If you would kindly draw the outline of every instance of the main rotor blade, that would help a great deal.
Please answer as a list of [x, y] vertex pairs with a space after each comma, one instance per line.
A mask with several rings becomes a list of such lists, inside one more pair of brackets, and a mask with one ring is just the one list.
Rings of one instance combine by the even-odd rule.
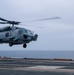
[[50, 20], [61, 19], [61, 17], [53, 17], [49, 18], [45, 18], [36, 20], [26, 21], [24, 22], [32, 22], [41, 21]]
[[1, 18], [0, 19], [2, 21], [8, 21], [8, 20]]
[[5, 22], [0, 22], [0, 24], [8, 24]]
[[33, 26], [25, 24], [25, 25], [21, 23], [20, 25], [23, 26], [31, 27], [38, 28], [44, 28], [46, 27], [37, 26]]
[[21, 22], [16, 21], [12, 21], [1, 18], [0, 19], [2, 21], [7, 21], [5, 22], [0, 22], [0, 24], [12, 24], [17, 25], [21, 23]]

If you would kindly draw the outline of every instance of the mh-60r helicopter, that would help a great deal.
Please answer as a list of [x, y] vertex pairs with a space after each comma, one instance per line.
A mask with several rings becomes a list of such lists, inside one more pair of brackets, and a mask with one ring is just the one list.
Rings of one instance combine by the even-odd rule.
[[[27, 47], [27, 43], [30, 43], [32, 41], [36, 41], [38, 37], [38, 34], [34, 34], [34, 32], [25, 28], [17, 27], [13, 26], [15, 25], [18, 25], [22, 22], [12, 21], [11, 21], [1, 18], [0, 19], [0, 20], [4, 22], [0, 22], [0, 24], [11, 24], [12, 26], [8, 26], [1, 28], [0, 29], [0, 43], [8, 43], [11, 48], [13, 45], [23, 44], [23, 47], [26, 48]], [[60, 17], [51, 17], [53, 18], [48, 18], [36, 20], [28, 21], [30, 22], [37, 21], [50, 20], [56, 19], [60, 19]]]

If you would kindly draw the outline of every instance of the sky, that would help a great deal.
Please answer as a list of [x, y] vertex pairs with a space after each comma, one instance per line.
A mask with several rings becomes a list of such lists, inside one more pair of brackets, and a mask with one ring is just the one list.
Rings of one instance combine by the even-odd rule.
[[[74, 50], [74, 0], [0, 0], [0, 17], [10, 20], [13, 20], [23, 22], [33, 20], [45, 18], [49, 18], [57, 16], [61, 17], [61, 19], [49, 21], [33, 22], [28, 23], [24, 23], [24, 25], [20, 25], [19, 27], [21, 27], [29, 29], [33, 31], [37, 34], [38, 34], [38, 40], [36, 42], [32, 42], [28, 44], [26, 45], [28, 45], [26, 49], [23, 48], [22, 45], [16, 45], [12, 47], [8, 47], [10, 46], [7, 44], [1, 44], [0, 46], [0, 50]], [[0, 25], [0, 27], [3, 27], [7, 25], [5, 25]], [[26, 25], [31, 25], [29, 26], [24, 26]], [[44, 27], [42, 28], [37, 28], [39, 27]]]

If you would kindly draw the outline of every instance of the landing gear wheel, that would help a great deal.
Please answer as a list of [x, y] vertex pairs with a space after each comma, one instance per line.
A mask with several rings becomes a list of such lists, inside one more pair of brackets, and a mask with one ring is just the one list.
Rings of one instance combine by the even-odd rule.
[[27, 46], [27, 44], [23, 44], [23, 48], [26, 48]]
[[14, 45], [11, 43], [9, 43], [9, 46], [12, 47]]

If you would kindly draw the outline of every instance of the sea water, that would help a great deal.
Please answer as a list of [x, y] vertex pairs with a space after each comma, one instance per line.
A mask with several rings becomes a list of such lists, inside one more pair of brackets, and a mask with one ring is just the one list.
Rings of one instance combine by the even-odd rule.
[[0, 56], [4, 57], [3, 56], [9, 57], [20, 58], [50, 58], [48, 59], [53, 58], [67, 58], [74, 59], [74, 51], [69, 51], [65, 50], [67, 51], [64, 50], [60, 50], [62, 51], [58, 50], [54, 51], [56, 50], [51, 51], [53, 50], [37, 50], [39, 51], [35, 50], [25, 50], [27, 51], [23, 50], [18, 50], [12, 51], [14, 50], [6, 51], [8, 50], [4, 51], [0, 51]]

